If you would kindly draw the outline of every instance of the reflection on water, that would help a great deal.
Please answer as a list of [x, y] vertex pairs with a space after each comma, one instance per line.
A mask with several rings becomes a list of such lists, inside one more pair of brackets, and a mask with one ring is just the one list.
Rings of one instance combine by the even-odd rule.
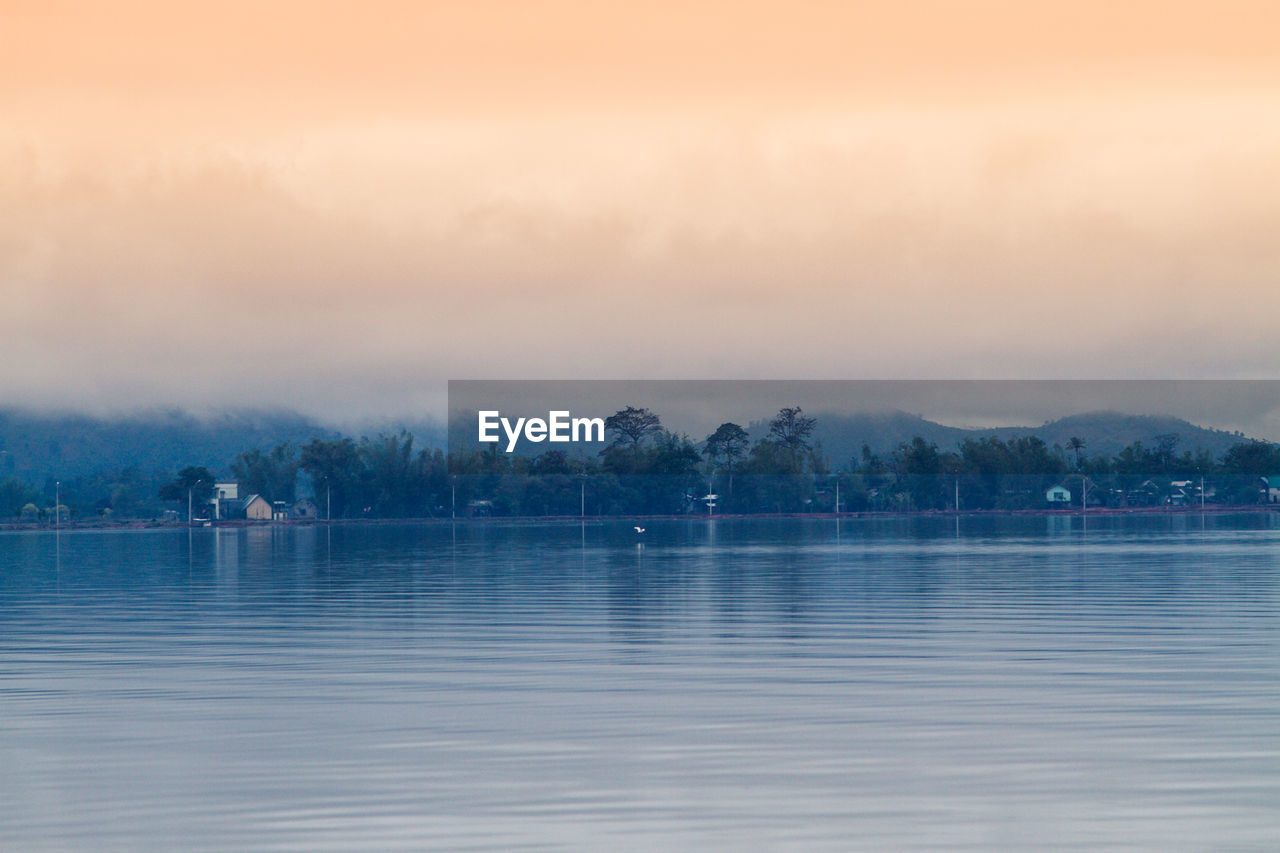
[[1273, 515], [1164, 517], [851, 520], [651, 523], [641, 538], [626, 522], [545, 526], [372, 526], [0, 534], [0, 836], [5, 850], [156, 849], [951, 849], [1280, 850], [1280, 529]]

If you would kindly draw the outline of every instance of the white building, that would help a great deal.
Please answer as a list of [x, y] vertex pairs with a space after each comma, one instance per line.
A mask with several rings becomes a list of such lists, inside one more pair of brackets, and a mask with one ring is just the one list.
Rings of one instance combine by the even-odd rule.
[[215, 483], [211, 502], [214, 507], [214, 519], [221, 519], [228, 516], [228, 512], [235, 504], [237, 509], [239, 503], [238, 494], [238, 483], [232, 482]]
[[1061, 485], [1056, 485], [1046, 491], [1045, 496], [1046, 502], [1057, 505], [1060, 504], [1070, 504], [1072, 496], [1070, 490]]

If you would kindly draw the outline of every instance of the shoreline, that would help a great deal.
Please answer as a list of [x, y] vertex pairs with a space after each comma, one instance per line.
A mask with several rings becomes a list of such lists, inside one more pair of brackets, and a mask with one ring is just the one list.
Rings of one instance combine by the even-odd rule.
[[204, 529], [339, 526], [417, 525], [432, 526], [463, 524], [470, 526], [555, 526], [584, 524], [601, 525], [610, 523], [680, 521], [809, 519], [820, 520], [878, 520], [926, 518], [1078, 517], [1177, 516], [1280, 513], [1280, 504], [1258, 504], [1249, 506], [1209, 505], [1202, 507], [1146, 507], [1070, 509], [970, 510], [912, 510], [827, 513], [689, 514], [598, 516], [519, 516], [448, 518], [416, 518], [294, 519], [270, 521], [229, 520], [189, 523], [141, 519], [107, 520], [69, 520], [57, 525], [46, 522], [0, 522], [0, 531], [115, 530], [146, 529]]

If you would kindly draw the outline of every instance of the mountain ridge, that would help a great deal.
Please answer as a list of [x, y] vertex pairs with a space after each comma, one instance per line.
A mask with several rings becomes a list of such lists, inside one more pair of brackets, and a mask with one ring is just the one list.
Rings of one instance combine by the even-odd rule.
[[[50, 478], [70, 479], [76, 476], [133, 467], [146, 474], [165, 474], [187, 465], [202, 465], [222, 476], [238, 453], [255, 448], [268, 449], [282, 443], [302, 445], [314, 438], [332, 440], [351, 433], [292, 410], [232, 410], [202, 416], [176, 409], [152, 410], [113, 417], [35, 411], [0, 406], [0, 480], [11, 475], [37, 486]], [[1033, 434], [1050, 446], [1063, 446], [1073, 436], [1084, 440], [1084, 456], [1111, 456], [1138, 440], [1149, 446], [1176, 435], [1175, 452], [1206, 450], [1219, 458], [1231, 445], [1249, 438], [1242, 433], [1201, 427], [1177, 416], [1135, 415], [1112, 411], [1085, 412], [1046, 422], [1040, 425], [966, 428], [939, 423], [918, 414], [896, 411], [871, 413], [810, 412], [818, 420], [813, 436], [835, 470], [860, 460], [863, 444], [885, 459], [898, 445], [918, 435], [944, 451], [957, 449], [962, 440], [994, 437], [1002, 440]], [[446, 432], [442, 425], [428, 420], [383, 419], [359, 424], [362, 436], [405, 431], [414, 436], [418, 447], [444, 448]], [[768, 435], [768, 418], [750, 421], [747, 429], [753, 442]], [[699, 444], [704, 437], [690, 437]]]
[[[859, 460], [864, 443], [875, 454], [885, 458], [902, 443], [918, 435], [944, 451], [956, 450], [963, 440], [993, 437], [1005, 441], [1018, 436], [1035, 435], [1051, 447], [1058, 445], [1065, 448], [1069, 438], [1078, 437], [1084, 441], [1083, 456], [1111, 456], [1138, 440], [1150, 448], [1163, 436], [1177, 436], [1176, 452], [1206, 450], [1218, 457], [1232, 445], [1250, 438], [1241, 433], [1202, 427], [1172, 415], [1136, 415], [1106, 410], [1081, 413], [1045, 422], [1038, 426], [1006, 426], [982, 428], [955, 427], [932, 421], [920, 415], [895, 410], [890, 412], [848, 414], [816, 411], [810, 415], [818, 419], [813, 435], [834, 468], [842, 468], [852, 459]], [[768, 430], [768, 420], [752, 421], [748, 428], [752, 441], [764, 437]]]

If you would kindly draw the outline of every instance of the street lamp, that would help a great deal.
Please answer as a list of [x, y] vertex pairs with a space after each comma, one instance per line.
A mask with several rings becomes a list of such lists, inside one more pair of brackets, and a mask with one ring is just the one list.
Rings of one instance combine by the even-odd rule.
[[193, 519], [192, 516], [193, 494], [194, 488], [202, 484], [203, 479], [195, 481], [189, 485], [188, 494], [188, 527], [192, 526]]

